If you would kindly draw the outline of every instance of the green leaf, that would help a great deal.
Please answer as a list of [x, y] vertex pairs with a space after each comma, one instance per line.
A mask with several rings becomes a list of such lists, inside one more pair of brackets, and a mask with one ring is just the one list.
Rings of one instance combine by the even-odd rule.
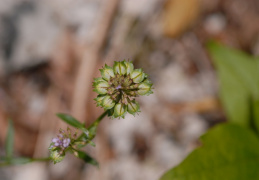
[[[253, 113], [254, 120], [258, 131], [259, 129], [259, 98], [254, 98], [253, 101], [253, 106], [252, 104], [253, 108], [253, 112], [254, 114]], [[259, 58], [256, 59], [257, 65], [257, 70], [258, 74], [257, 77], [259, 77]]]
[[[224, 107], [227, 116], [229, 120], [238, 124], [248, 127], [250, 124], [250, 119], [252, 116], [249, 104], [249, 98], [255, 101], [259, 100], [259, 67], [258, 69], [259, 60], [240, 51], [229, 48], [214, 42], [211, 42], [208, 47], [213, 60], [216, 67], [219, 79], [220, 85], [220, 98]], [[256, 128], [259, 129], [259, 126]]]
[[81, 123], [73, 117], [67, 114], [59, 113], [56, 115], [65, 122], [70, 125], [76, 128], [82, 129], [83, 130], [85, 129], [84, 124]]
[[250, 112], [249, 100], [250, 98], [250, 92], [246, 89], [244, 85], [242, 85], [236, 76], [228, 71], [227, 67], [223, 66], [219, 68], [218, 69], [218, 75], [220, 83], [220, 86], [219, 95], [228, 119], [230, 121], [236, 123], [245, 127], [249, 127], [250, 123], [249, 118], [251, 117]]
[[14, 132], [13, 123], [10, 119], [8, 122], [8, 130], [5, 143], [6, 151], [6, 155], [7, 159], [11, 159], [13, 155], [13, 151], [14, 139]]
[[259, 129], [259, 100], [255, 99], [252, 99], [252, 107], [253, 119], [252, 119], [255, 124], [256, 128], [257, 126], [257, 132]]
[[255, 77], [259, 75], [258, 68], [258, 59], [245, 53], [241, 51], [237, 50], [227, 47], [215, 42], [213, 42], [209, 44], [209, 49], [216, 65], [219, 69], [222, 66], [226, 66], [231, 74], [233, 74], [237, 76], [237, 77], [243, 85], [252, 92], [254, 96], [259, 96], [259, 78]]
[[231, 124], [221, 124], [211, 130], [201, 137], [202, 145], [201, 147], [193, 151], [181, 164], [165, 173], [159, 180], [242, 180], [259, 179], [259, 173], [258, 169], [259, 165], [259, 141], [255, 134], [252, 131], [240, 126]]
[[79, 158], [85, 161], [85, 163], [88, 163], [93, 165], [99, 167], [99, 165], [97, 161], [86, 153], [82, 151], [76, 151], [75, 155]]

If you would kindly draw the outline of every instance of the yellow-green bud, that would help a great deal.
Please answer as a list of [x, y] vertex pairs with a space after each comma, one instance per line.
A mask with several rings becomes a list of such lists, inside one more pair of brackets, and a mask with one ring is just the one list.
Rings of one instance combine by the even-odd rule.
[[139, 104], [137, 102], [133, 101], [128, 101], [127, 110], [129, 113], [135, 115], [135, 113], [140, 112], [139, 108]]
[[113, 68], [114, 69], [114, 73], [117, 74], [122, 75], [126, 74], [127, 70], [126, 72], [126, 66], [123, 61], [119, 62], [116, 62], [115, 60]]
[[145, 77], [145, 73], [143, 73], [142, 69], [137, 69], [133, 70], [133, 71], [130, 75], [130, 76], [132, 79], [134, 83], [139, 83], [143, 81]]
[[133, 72], [134, 68], [133, 64], [131, 62], [123, 61], [126, 66], [126, 73], [127, 75]]
[[144, 82], [139, 84], [137, 93], [140, 95], [148, 95], [153, 93], [151, 90], [152, 84], [150, 83]]
[[120, 103], [116, 104], [114, 108], [114, 112], [113, 117], [115, 118], [119, 117], [123, 117], [124, 118], [126, 111], [126, 106]]
[[95, 83], [106, 81], [102, 78], [100, 77], [98, 78], [94, 78], [94, 83], [92, 84], [97, 84]]
[[102, 100], [105, 99], [103, 98], [107, 96], [101, 95], [103, 96], [99, 95], [98, 94], [97, 98], [93, 99], [97, 102], [97, 106], [102, 106]]
[[99, 94], [106, 94], [107, 93], [107, 89], [110, 85], [109, 86], [108, 82], [104, 81], [99, 81], [101, 82], [94, 83], [94, 87], [95, 89], [93, 90]]
[[113, 101], [109, 95], [108, 95], [104, 97], [102, 101], [102, 105], [104, 108], [105, 109], [109, 109], [113, 108], [115, 104], [114, 99]]
[[112, 68], [109, 66], [105, 64], [105, 68], [104, 69], [100, 69], [101, 74], [103, 79], [106, 79], [104, 80], [109, 81], [111, 77], [112, 77], [116, 76], [114, 74], [113, 68]]

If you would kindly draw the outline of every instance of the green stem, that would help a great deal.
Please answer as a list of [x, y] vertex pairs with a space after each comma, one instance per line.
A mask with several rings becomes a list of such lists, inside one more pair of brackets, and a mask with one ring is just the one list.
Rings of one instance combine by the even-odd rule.
[[[104, 112], [87, 128], [90, 132], [91, 128], [96, 127], [101, 121], [108, 113], [108, 110]], [[87, 134], [83, 133], [76, 139], [79, 140], [85, 137], [86, 135]]]
[[108, 113], [108, 109], [107, 111], [103, 112], [104, 113], [100, 115], [91, 125], [87, 128], [88, 130], [92, 128], [93, 126], [97, 126], [101, 121]]
[[44, 158], [34, 158], [30, 159], [33, 161], [31, 162], [35, 162], [40, 161], [38, 162], [48, 161], [52, 159], [50, 157], [46, 157]]
[[0, 167], [2, 167], [12, 165], [17, 165], [26, 164], [32, 162], [39, 162], [48, 161], [52, 159], [50, 157], [40, 158], [30, 158], [22, 157], [20, 158], [16, 158], [10, 159], [0, 162]]

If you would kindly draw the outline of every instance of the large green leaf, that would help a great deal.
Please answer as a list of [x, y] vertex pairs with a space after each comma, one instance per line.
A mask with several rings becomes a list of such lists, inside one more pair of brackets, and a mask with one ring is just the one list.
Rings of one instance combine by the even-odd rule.
[[259, 179], [259, 141], [256, 135], [252, 131], [240, 126], [231, 124], [221, 124], [211, 130], [201, 137], [202, 145], [201, 147], [193, 151], [181, 164], [174, 168], [170, 170], [162, 176], [160, 180], [246, 180]]
[[[253, 119], [257, 129], [258, 132], [259, 130], [259, 100], [258, 95], [257, 97], [252, 99], [253, 116]], [[256, 77], [259, 78], [259, 58], [257, 58], [259, 57], [255, 58], [256, 63], [257, 73]], [[259, 84], [258, 82], [255, 83], [258, 83], [257, 85], [259, 86]]]
[[[240, 51], [229, 48], [214, 42], [209, 44], [209, 50], [217, 70], [218, 75], [220, 84], [220, 97], [228, 118], [231, 121], [239, 124], [245, 126], [250, 126], [250, 118], [257, 114], [252, 114], [250, 100], [257, 102], [259, 98], [259, 60]], [[256, 121], [257, 129], [259, 129], [259, 119], [255, 118]], [[259, 110], [254, 109], [255, 111]]]
[[10, 160], [12, 158], [13, 154], [14, 137], [14, 132], [13, 123], [10, 119], [8, 123], [8, 131], [6, 137], [5, 146], [7, 160], [8, 159]]
[[252, 123], [254, 123], [257, 129], [256, 129], [258, 133], [259, 127], [259, 99], [252, 99], [252, 103], [251, 104], [253, 119], [252, 118]]

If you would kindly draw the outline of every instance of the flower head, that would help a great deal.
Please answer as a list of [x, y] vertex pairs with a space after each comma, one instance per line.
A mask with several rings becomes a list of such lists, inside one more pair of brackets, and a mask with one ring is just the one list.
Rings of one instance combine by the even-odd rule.
[[141, 69], [134, 69], [133, 63], [123, 60], [125, 61], [115, 61], [113, 67], [107, 65], [102, 69], [100, 70], [102, 77], [95, 78], [93, 83], [94, 91], [98, 93], [98, 95], [95, 99], [97, 106], [100, 106], [109, 111], [110, 116], [115, 118], [120, 117], [124, 117], [127, 112], [131, 114], [135, 115], [135, 113], [140, 112], [139, 108], [139, 104], [134, 99], [140, 95], [148, 95], [153, 93], [151, 89], [152, 89], [152, 84], [147, 78], [147, 74]]
[[[71, 146], [71, 141], [74, 140], [71, 134], [69, 127], [66, 134], [64, 130], [60, 129], [59, 133], [56, 137], [52, 139], [49, 149], [51, 153], [50, 152], [50, 156], [54, 163], [56, 163], [62, 161], [64, 159], [66, 150]], [[75, 138], [75, 135], [74, 136]]]
[[63, 150], [67, 148], [69, 145], [71, 141], [71, 140], [67, 134], [65, 134], [63, 130], [60, 130], [60, 132], [57, 136], [57, 137], [52, 139], [52, 142], [50, 148], [57, 147], [63, 149]]

